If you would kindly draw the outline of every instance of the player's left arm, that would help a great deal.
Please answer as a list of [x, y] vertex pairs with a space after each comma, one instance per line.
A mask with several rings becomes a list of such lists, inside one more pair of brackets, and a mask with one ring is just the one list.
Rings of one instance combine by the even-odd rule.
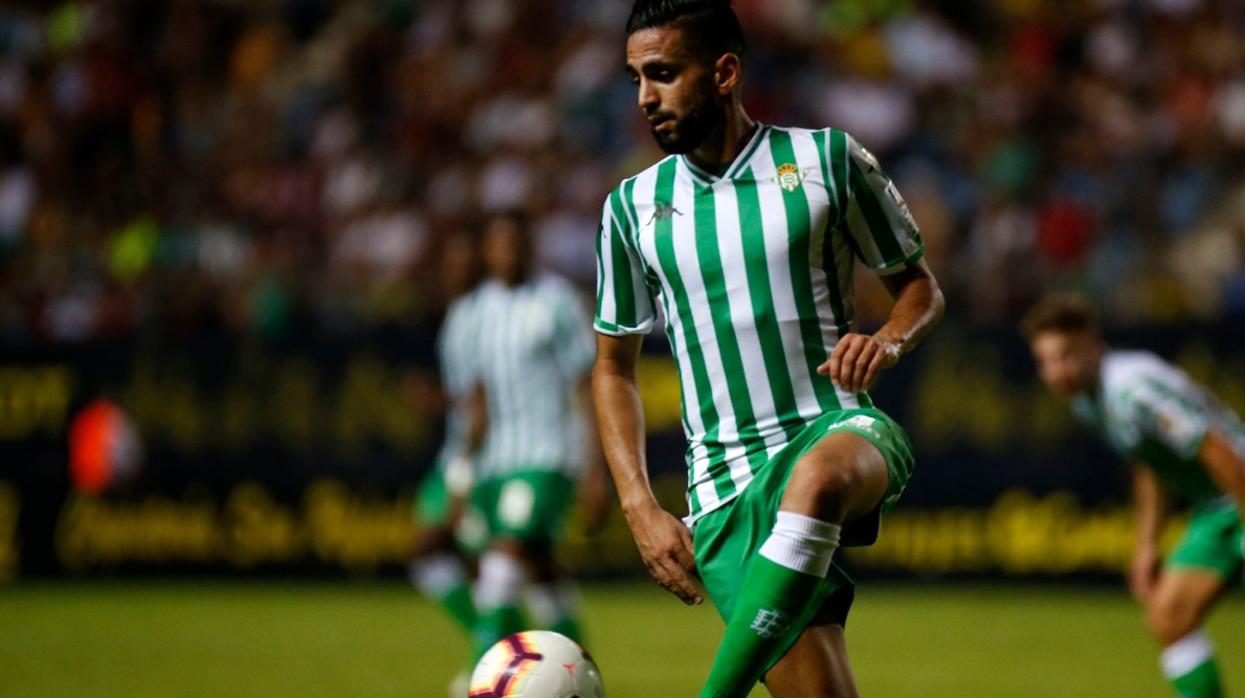
[[1235, 499], [1243, 516], [1245, 516], [1245, 463], [1224, 434], [1216, 428], [1211, 428], [1207, 432], [1198, 450], [1197, 457], [1210, 476], [1221, 489]]
[[818, 370], [847, 392], [860, 392], [871, 387], [880, 370], [894, 366], [902, 356], [911, 351], [942, 317], [945, 303], [937, 281], [923, 258], [924, 248], [917, 224], [894, 183], [882, 169], [876, 158], [850, 135], [843, 134], [847, 156], [839, 190], [845, 194], [840, 204], [836, 233], [845, 235], [857, 258], [880, 277], [895, 302], [888, 320], [880, 330], [871, 335], [848, 333], [840, 338], [828, 360]]
[[850, 333], [841, 338], [830, 357], [818, 370], [848, 392], [857, 392], [870, 389], [881, 369], [893, 367], [901, 357], [915, 348], [940, 320], [945, 309], [945, 301], [937, 281], [924, 260], [920, 260], [908, 268], [881, 278], [895, 302], [887, 322], [876, 333], [869, 335]]

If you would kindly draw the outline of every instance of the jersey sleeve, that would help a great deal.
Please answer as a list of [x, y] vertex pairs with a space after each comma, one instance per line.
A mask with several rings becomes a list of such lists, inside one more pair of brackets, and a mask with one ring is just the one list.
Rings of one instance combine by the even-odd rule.
[[847, 162], [847, 199], [843, 219], [843, 223], [855, 253], [862, 262], [877, 274], [886, 275], [898, 272], [919, 261], [924, 251], [919, 231], [906, 203], [893, 182], [881, 168], [875, 156], [850, 136], [846, 136]]
[[1137, 431], [1162, 443], [1181, 458], [1190, 459], [1195, 458], [1210, 428], [1211, 418], [1203, 405], [1180, 394], [1177, 388], [1155, 378], [1147, 378], [1131, 389], [1126, 396], [1127, 412]]
[[476, 379], [472, 358], [477, 352], [472, 343], [466, 299], [460, 299], [451, 305], [438, 336], [438, 362], [443, 389], [447, 395], [454, 399], [460, 398], [470, 390]]
[[616, 189], [605, 202], [596, 248], [598, 271], [595, 311], [593, 326], [598, 333], [617, 336], [648, 333], [655, 321], [656, 311], [645, 281], [643, 263], [629, 239], [630, 226], [623, 210], [622, 194]]
[[587, 375], [590, 370], [595, 357], [595, 347], [591, 328], [592, 322], [580, 296], [573, 288], [567, 286], [559, 295], [556, 308], [555, 323], [555, 339], [554, 346], [555, 358], [565, 375], [576, 381]]

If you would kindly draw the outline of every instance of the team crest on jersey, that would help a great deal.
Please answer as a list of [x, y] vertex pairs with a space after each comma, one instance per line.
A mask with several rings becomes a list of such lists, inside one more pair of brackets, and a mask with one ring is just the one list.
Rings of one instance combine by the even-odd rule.
[[802, 183], [805, 177], [805, 173], [798, 168], [795, 164], [787, 163], [780, 165], [777, 169], [777, 173], [775, 179], [780, 186], [785, 190], [789, 192], [794, 192]]

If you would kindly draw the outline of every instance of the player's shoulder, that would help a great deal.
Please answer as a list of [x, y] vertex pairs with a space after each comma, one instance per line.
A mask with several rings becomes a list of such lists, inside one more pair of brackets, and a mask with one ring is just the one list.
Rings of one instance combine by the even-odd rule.
[[448, 306], [446, 312], [446, 322], [460, 322], [473, 315], [490, 293], [494, 282], [485, 280], [478, 283], [472, 288], [456, 298]]
[[1182, 371], [1152, 352], [1141, 350], [1111, 350], [1104, 355], [1100, 370], [1102, 388], [1109, 404], [1123, 409], [1149, 401], [1148, 394], [1158, 386], [1176, 387], [1184, 382]]
[[573, 283], [566, 278], [556, 273], [548, 271], [542, 271], [532, 281], [534, 287], [540, 294], [556, 298], [576, 297], [577, 292]]
[[610, 192], [607, 196], [605, 204], [607, 210], [613, 209], [634, 203], [635, 197], [640, 193], [636, 190], [652, 189], [650, 187], [638, 187], [639, 182], [651, 182], [655, 181], [660, 171], [671, 163], [676, 161], [677, 155], [668, 155], [640, 171], [621, 180]]
[[655, 178], [661, 169], [677, 159], [676, 155], [671, 154], [653, 163], [639, 172], [627, 177], [620, 181], [613, 191], [621, 194], [634, 183], [644, 179]]

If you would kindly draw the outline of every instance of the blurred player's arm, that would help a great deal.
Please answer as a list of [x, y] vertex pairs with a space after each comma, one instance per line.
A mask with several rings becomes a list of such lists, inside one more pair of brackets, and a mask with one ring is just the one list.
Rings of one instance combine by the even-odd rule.
[[1198, 459], [1219, 488], [1234, 498], [1243, 517], [1245, 514], [1245, 464], [1226, 437], [1218, 429], [1212, 428], [1206, 434], [1198, 451]]
[[451, 498], [451, 522], [457, 522], [464, 510], [471, 491], [476, 481], [475, 461], [488, 429], [488, 415], [486, 394], [483, 385], [478, 383], [458, 399], [466, 401], [468, 424], [462, 453], [453, 459], [446, 465], [445, 478], [446, 486]]
[[592, 376], [592, 391], [602, 447], [620, 499], [625, 517], [647, 568], [659, 584], [690, 605], [703, 601], [688, 573], [694, 566], [690, 532], [679, 519], [661, 508], [652, 491], [645, 460], [645, 438], [642, 407], [635, 372], [643, 337], [636, 335], [613, 336], [597, 335], [597, 356]]
[[582, 380], [579, 388], [580, 402], [583, 406], [584, 414], [585, 442], [584, 469], [579, 488], [579, 501], [585, 524], [590, 533], [598, 531], [605, 525], [609, 511], [609, 496], [608, 475], [602, 453], [602, 447], [596, 426], [597, 422], [593, 401], [591, 373]]
[[1137, 519], [1136, 524], [1136, 543], [1128, 580], [1131, 593], [1139, 601], [1144, 601], [1154, 589], [1161, 561], [1159, 541], [1167, 521], [1168, 509], [1167, 496], [1153, 472], [1141, 465], [1133, 465], [1133, 493]]
[[857, 392], [869, 389], [882, 369], [893, 367], [901, 357], [911, 351], [932, 329], [942, 317], [945, 307], [943, 295], [933, 274], [924, 260], [920, 260], [901, 271], [880, 277], [895, 302], [886, 324], [872, 336], [853, 333], [845, 335], [836, 346], [830, 358], [818, 370], [848, 392]]

